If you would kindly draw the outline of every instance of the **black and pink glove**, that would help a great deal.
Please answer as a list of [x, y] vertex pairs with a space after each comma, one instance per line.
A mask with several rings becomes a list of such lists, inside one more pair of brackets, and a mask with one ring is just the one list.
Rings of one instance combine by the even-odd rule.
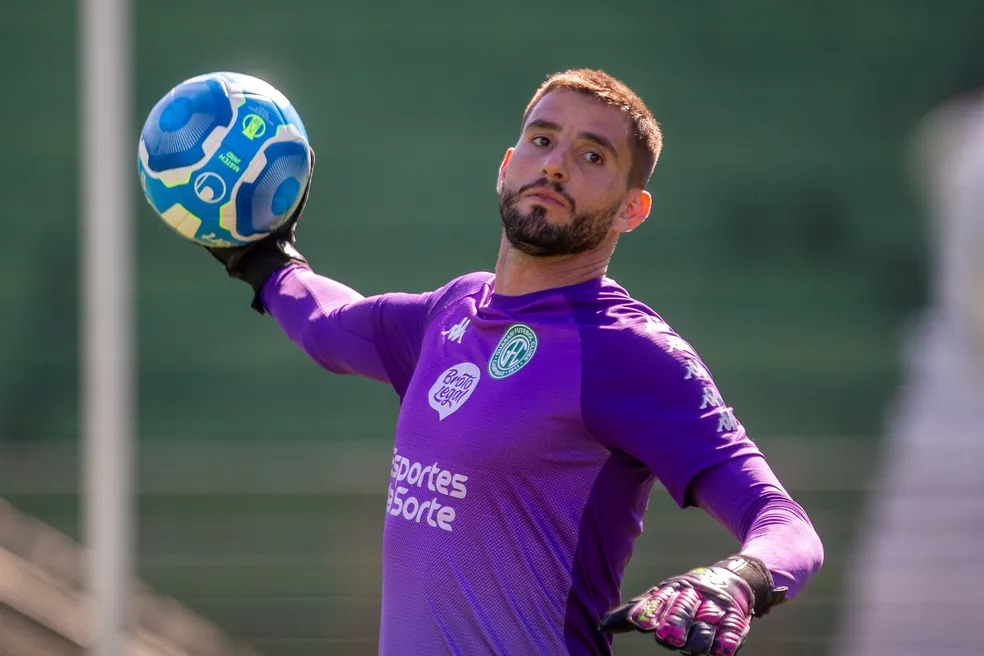
[[671, 577], [650, 590], [608, 613], [601, 623], [600, 630], [611, 633], [634, 631], [653, 633], [657, 644], [693, 656], [733, 656], [743, 644], [749, 631], [752, 617], [764, 615], [772, 607], [784, 599], [786, 588], [775, 588], [771, 574], [759, 559], [737, 555], [708, 567], [697, 568], [678, 576]]

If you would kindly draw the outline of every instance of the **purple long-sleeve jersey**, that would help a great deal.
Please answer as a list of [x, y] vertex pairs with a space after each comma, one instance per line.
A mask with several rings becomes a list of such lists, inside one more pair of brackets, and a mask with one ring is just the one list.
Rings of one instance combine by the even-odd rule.
[[368, 298], [303, 266], [291, 266], [270, 277], [261, 299], [287, 335], [321, 366], [338, 373], [358, 374], [391, 384], [401, 399], [385, 513], [380, 654], [388, 656], [507, 654], [611, 655], [611, 637], [596, 630], [602, 616], [620, 602], [620, 581], [641, 528], [652, 485], [658, 480], [680, 506], [700, 505], [733, 532], [745, 553], [762, 559], [792, 598], [820, 566], [821, 544], [803, 509], [789, 497], [720, 394], [699, 355], [655, 313], [608, 278], [520, 296], [496, 295], [493, 274], [477, 273], [457, 278], [436, 291], [420, 294], [385, 294]]

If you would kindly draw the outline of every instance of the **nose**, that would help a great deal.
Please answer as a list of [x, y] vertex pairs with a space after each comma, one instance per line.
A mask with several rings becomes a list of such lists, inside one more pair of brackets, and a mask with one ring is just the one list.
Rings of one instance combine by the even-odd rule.
[[554, 149], [545, 156], [541, 169], [543, 176], [547, 178], [550, 182], [556, 182], [563, 183], [568, 181], [567, 168], [564, 153], [559, 149]]

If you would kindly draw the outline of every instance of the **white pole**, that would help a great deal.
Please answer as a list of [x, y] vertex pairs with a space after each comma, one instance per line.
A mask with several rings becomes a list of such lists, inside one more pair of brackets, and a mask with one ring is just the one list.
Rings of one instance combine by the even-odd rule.
[[132, 462], [135, 393], [132, 291], [133, 208], [132, 191], [135, 181], [135, 145], [132, 141], [132, 95], [131, 0], [80, 0], [79, 8], [81, 124], [82, 252], [81, 398], [83, 441], [83, 537], [88, 549], [88, 586], [93, 604], [93, 656], [123, 656], [128, 622], [127, 609], [133, 573]]

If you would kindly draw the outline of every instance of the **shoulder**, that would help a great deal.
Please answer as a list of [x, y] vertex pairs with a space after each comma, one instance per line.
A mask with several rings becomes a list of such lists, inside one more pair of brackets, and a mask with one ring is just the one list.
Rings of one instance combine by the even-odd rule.
[[494, 274], [489, 272], [471, 272], [455, 278], [451, 280], [443, 286], [434, 291], [435, 296], [442, 297], [454, 297], [458, 298], [479, 292], [484, 288], [489, 286], [494, 278]]
[[[723, 444], [736, 443], [744, 438], [744, 431], [720, 393], [709, 370], [695, 348], [660, 317], [646, 307], [625, 307], [620, 312], [618, 322], [599, 322], [582, 331], [582, 414], [591, 431], [605, 444], [631, 452], [655, 453], [654, 448], [665, 457], [679, 458], [679, 452], [659, 451], [658, 445], [687, 444], [691, 454], [696, 445], [713, 451]], [[654, 462], [650, 462], [655, 471], [660, 467]], [[665, 471], [659, 475], [665, 479], [668, 475]]]
[[487, 293], [494, 278], [494, 274], [487, 272], [473, 272], [454, 278], [440, 288], [434, 290], [428, 294], [428, 316], [433, 317], [445, 309], [456, 304], [464, 299]]
[[677, 379], [681, 377], [705, 379], [709, 376], [696, 349], [658, 314], [646, 305], [634, 299], [621, 289], [616, 287], [605, 294], [597, 311], [584, 315], [579, 322], [587, 374], [604, 378], [613, 378], [613, 384], [633, 384], [642, 380]]
[[473, 272], [455, 278], [431, 293], [435, 304], [440, 305], [445, 305], [469, 296], [481, 293], [489, 288], [494, 278], [494, 274], [487, 272]]
[[670, 402], [677, 395], [690, 396], [708, 384], [713, 384], [710, 372], [693, 346], [658, 318], [649, 318], [639, 323], [612, 330], [601, 330], [595, 339], [587, 340], [585, 350], [586, 380], [593, 380], [620, 395], [636, 397], [658, 394], [661, 402]]

